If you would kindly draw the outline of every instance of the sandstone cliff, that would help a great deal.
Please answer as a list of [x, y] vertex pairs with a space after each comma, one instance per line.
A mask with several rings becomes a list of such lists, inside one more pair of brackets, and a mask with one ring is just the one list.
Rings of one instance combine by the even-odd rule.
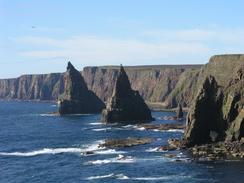
[[[161, 103], [166, 107], [177, 107], [178, 101], [185, 107], [189, 105], [192, 98], [192, 89], [196, 80], [194, 76], [200, 69], [201, 65], [161, 65], [157, 66], [142, 66], [124, 67], [127, 73], [133, 89], [138, 90], [141, 96], [148, 102]], [[36, 100], [57, 100], [58, 96], [64, 92], [64, 88], [63, 73], [59, 73], [57, 74], [29, 75], [25, 75], [14, 79], [0, 79], [0, 98], [5, 99]], [[106, 66], [102, 67], [85, 67], [82, 74], [89, 89], [93, 91], [101, 100], [106, 101], [112, 94], [113, 88], [118, 74], [119, 68], [118, 66]], [[189, 80], [193, 82], [188, 83]], [[186, 80], [188, 84], [185, 84]], [[179, 89], [175, 89], [176, 86]], [[182, 87], [183, 91], [180, 91]]]
[[[194, 80], [191, 73], [195, 73], [200, 70], [200, 65], [162, 65], [157, 66], [142, 66], [124, 67], [127, 74], [131, 83], [131, 89], [138, 90], [141, 96], [148, 102], [158, 103], [162, 103], [166, 107], [177, 107], [179, 99], [183, 106], [187, 106], [190, 102], [191, 96], [191, 84], [189, 88], [184, 88], [186, 93], [183, 98], [182, 94], [179, 92], [175, 92], [172, 96], [174, 89], [182, 79], [189, 75], [188, 79]], [[108, 66], [106, 67], [85, 67], [83, 71], [83, 76], [87, 83], [89, 89], [95, 92], [98, 97], [105, 101], [112, 95], [113, 89], [119, 70], [119, 66]]]
[[10, 99], [31, 100], [56, 100], [60, 94], [64, 92], [63, 75], [60, 73], [54, 73], [50, 74], [28, 75], [24, 75], [17, 78], [11, 79], [1, 79], [0, 82], [0, 98], [5, 99]]

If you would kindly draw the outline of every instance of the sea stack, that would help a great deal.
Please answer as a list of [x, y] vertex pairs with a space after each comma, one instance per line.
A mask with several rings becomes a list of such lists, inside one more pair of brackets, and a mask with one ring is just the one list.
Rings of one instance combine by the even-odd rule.
[[120, 69], [115, 85], [113, 92], [112, 97], [108, 99], [106, 109], [103, 110], [102, 115], [102, 121], [106, 123], [122, 122], [129, 123], [138, 123], [153, 120], [150, 109], [148, 107], [141, 96], [140, 95], [138, 91], [136, 91], [132, 90], [128, 77], [122, 65], [121, 65]]
[[213, 76], [209, 76], [205, 78], [202, 86], [199, 91], [194, 102], [188, 113], [187, 120], [187, 124], [186, 129], [184, 135], [184, 139], [187, 145], [190, 146], [205, 144], [214, 141], [218, 140], [222, 140], [225, 132], [225, 126], [224, 121], [222, 117], [222, 108], [223, 94], [221, 89], [218, 85], [214, 77]]
[[64, 84], [65, 90], [63, 94], [59, 97], [58, 104], [58, 110], [59, 114], [63, 115], [64, 114], [80, 114], [97, 113], [101, 112], [104, 107], [105, 109], [105, 105], [92, 91], [88, 90], [87, 86], [80, 72], [74, 68], [74, 67], [69, 61], [68, 63], [67, 70], [64, 75]]
[[176, 111], [176, 118], [178, 119], [182, 119], [184, 114], [183, 113], [182, 107], [180, 103], [179, 102], [178, 107]]

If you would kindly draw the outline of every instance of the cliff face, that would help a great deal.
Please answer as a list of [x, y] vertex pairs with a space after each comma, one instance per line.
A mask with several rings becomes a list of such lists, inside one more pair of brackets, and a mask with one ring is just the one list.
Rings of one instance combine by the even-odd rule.
[[1, 79], [0, 82], [0, 98], [7, 99], [11, 99], [32, 100], [56, 100], [61, 93], [63, 93], [64, 89], [63, 76], [61, 73], [53, 73], [51, 74], [29, 75], [24, 75], [17, 78], [11, 79]]
[[[177, 107], [178, 101], [185, 106], [189, 105], [192, 95], [192, 88], [195, 82], [194, 74], [199, 72], [201, 65], [170, 65], [162, 66], [145, 66], [125, 67], [125, 70], [129, 78], [132, 88], [139, 91], [140, 95], [148, 102], [162, 102], [167, 107]], [[64, 84], [63, 73], [58, 74], [30, 75], [25, 75], [15, 79], [0, 79], [0, 98], [7, 99], [34, 100], [57, 100], [58, 96], [64, 92]], [[119, 70], [119, 66], [108, 66], [104, 67], [85, 67], [82, 74], [86, 83], [87, 83], [88, 89], [92, 90], [102, 101], [107, 101], [108, 97], [112, 95], [113, 89]], [[184, 85], [186, 81], [193, 81], [188, 84]], [[179, 89], [174, 89], [177, 85]], [[183, 88], [183, 92], [181, 92], [181, 88]]]
[[[180, 81], [182, 76], [187, 75], [187, 73], [192, 73], [199, 71], [201, 65], [189, 66], [153, 66], [131, 67], [125, 67], [125, 70], [129, 78], [131, 85], [132, 89], [138, 90], [141, 96], [148, 102], [163, 102], [168, 107], [177, 107], [178, 101], [180, 99], [185, 102], [180, 102], [185, 106], [190, 102], [186, 102], [190, 96], [191, 95], [187, 96], [183, 99], [177, 96], [181, 95], [179, 92], [169, 99], [168, 99], [179, 81]], [[105, 101], [112, 95], [113, 90], [119, 70], [119, 67], [111, 67], [85, 67], [83, 71], [83, 75], [86, 82], [87, 82], [88, 88], [95, 92], [98, 97]], [[189, 91], [185, 93], [190, 93]]]
[[244, 55], [219, 55], [211, 58], [209, 63], [202, 68], [198, 76], [198, 82], [196, 85], [197, 95], [196, 95], [192, 106], [188, 114], [186, 132], [185, 130], [184, 138], [189, 146], [197, 145], [217, 141], [240, 141], [244, 136], [244, 65]]

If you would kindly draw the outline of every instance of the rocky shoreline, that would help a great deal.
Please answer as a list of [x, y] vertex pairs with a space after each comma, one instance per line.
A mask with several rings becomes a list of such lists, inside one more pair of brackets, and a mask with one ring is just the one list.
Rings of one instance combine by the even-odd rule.
[[[172, 121], [176, 123], [158, 124], [153, 124], [147, 123], [153, 120], [150, 109], [144, 99], [147, 94], [133, 89], [130, 79], [127, 72], [131, 75], [131, 70], [126, 69], [122, 66], [116, 69], [112, 84], [109, 92], [105, 95], [98, 91], [94, 92], [87, 87], [92, 83], [87, 84], [83, 76], [69, 61], [66, 71], [62, 76], [62, 81], [59, 82], [61, 75], [51, 75], [43, 77], [49, 77], [58, 82], [53, 96], [59, 96], [58, 105], [58, 110], [59, 114], [75, 114], [98, 113], [102, 112], [102, 116], [101, 121], [105, 123], [128, 123], [137, 124], [138, 127], [147, 130], [164, 131], [173, 130], [185, 130], [182, 139], [168, 139], [168, 145], [159, 147], [160, 151], [187, 150], [196, 158], [205, 158], [211, 160], [234, 158], [244, 159], [244, 55], [218, 55], [211, 58], [208, 64], [204, 65], [200, 70], [185, 74], [182, 78], [178, 78], [184, 71], [175, 70], [177, 76], [170, 79], [167, 93], [163, 94], [161, 90], [155, 95], [160, 96], [155, 100], [147, 101], [157, 110], [164, 107], [171, 108], [178, 106], [175, 116], [165, 116], [160, 119]], [[107, 141], [103, 146], [106, 147], [128, 147], [152, 142], [148, 139], [144, 139], [128, 138], [129, 139]], [[189, 107], [188, 113], [186, 117], [186, 124], [182, 124], [185, 118], [183, 111], [183, 107]], [[37, 91], [31, 91], [31, 97], [36, 98], [34, 95], [39, 95]], [[42, 99], [48, 98], [45, 93], [43, 87]], [[96, 94], [99, 93], [105, 98], [102, 100]], [[104, 80], [101, 78], [99, 86], [103, 85]], [[148, 77], [154, 77], [154, 74], [149, 74]], [[103, 101], [106, 97], [106, 107]], [[52, 82], [47, 85], [53, 87]], [[160, 84], [153, 87], [162, 87]], [[62, 90], [62, 95], [57, 94]], [[32, 79], [29, 75], [27, 78]], [[135, 78], [131, 79], [136, 82]], [[97, 68], [92, 71], [97, 71]]]

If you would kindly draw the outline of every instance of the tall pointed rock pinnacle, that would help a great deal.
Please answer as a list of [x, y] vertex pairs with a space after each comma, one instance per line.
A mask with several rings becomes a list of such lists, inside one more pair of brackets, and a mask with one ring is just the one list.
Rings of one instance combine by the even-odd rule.
[[132, 123], [136, 123], [153, 120], [150, 109], [148, 107], [141, 96], [140, 95], [138, 91], [131, 90], [131, 86], [127, 75], [122, 65], [121, 65], [114, 89], [111, 98], [108, 100], [106, 109], [103, 110], [102, 115], [102, 121], [106, 123], [121, 122]]
[[68, 63], [67, 70], [64, 75], [64, 85], [65, 89], [63, 94], [59, 97], [58, 106], [58, 110], [59, 114], [80, 114], [93, 113], [97, 113], [101, 112], [103, 108], [105, 108], [104, 104], [92, 91], [88, 90], [87, 86], [80, 72], [77, 70], [75, 68], [69, 61]]
[[184, 116], [183, 111], [181, 104], [179, 103], [176, 111], [176, 115], [177, 119], [179, 119], [183, 118], [183, 114]]

